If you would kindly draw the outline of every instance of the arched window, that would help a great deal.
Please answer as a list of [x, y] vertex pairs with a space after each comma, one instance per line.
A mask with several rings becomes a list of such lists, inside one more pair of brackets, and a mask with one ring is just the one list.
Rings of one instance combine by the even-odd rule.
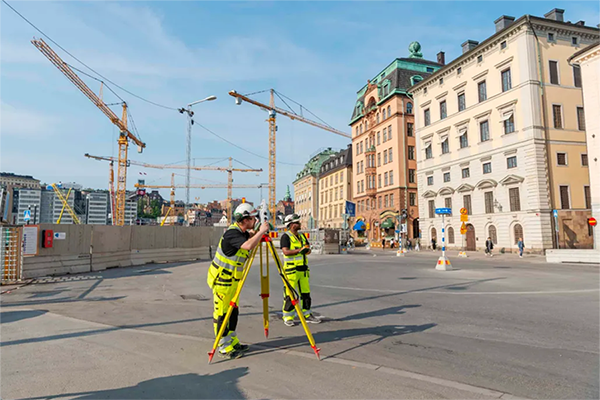
[[380, 121], [380, 117], [379, 113], [377, 113], [376, 118], [376, 122], [379, 123]]
[[408, 102], [406, 106], [406, 113], [409, 114], [413, 114], [413, 104], [410, 102]]
[[414, 75], [416, 76], [412, 76], [411, 79], [412, 85], [414, 85], [423, 80], [423, 77], [419, 75]]
[[386, 112], [385, 107], [382, 112], [382, 120], [385, 120], [386, 118]]
[[391, 116], [391, 106], [388, 106], [387, 109], [387, 113], [389, 119]]
[[521, 225], [519, 224], [515, 224], [514, 229], [514, 243], [517, 244], [520, 238], [523, 238], [523, 229]]
[[449, 227], [448, 230], [448, 242], [449, 244], [453, 244], [455, 243], [454, 230], [452, 227]]
[[436, 228], [432, 228], [431, 231], [431, 239], [435, 239], [437, 243], [437, 233]]
[[497, 244], [497, 231], [495, 227], [496, 226], [490, 225], [488, 231], [489, 229], [489, 236], [494, 244]]

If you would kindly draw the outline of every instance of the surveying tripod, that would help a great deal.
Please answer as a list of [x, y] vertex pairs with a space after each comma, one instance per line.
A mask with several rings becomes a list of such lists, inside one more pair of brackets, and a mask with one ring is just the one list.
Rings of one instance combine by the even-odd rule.
[[[263, 301], [263, 324], [265, 332], [265, 336], [268, 337], [269, 327], [268, 305], [269, 289], [269, 251], [274, 259], [279, 274], [283, 281], [286, 293], [291, 299], [309, 342], [318, 359], [320, 360], [320, 348], [317, 347], [313, 337], [307, 324], [299, 303], [299, 294], [291, 284], [284, 273], [282, 264], [271, 239], [268, 235], [263, 235], [258, 246], [252, 250], [246, 262], [242, 276], [235, 293], [231, 301], [227, 312], [215, 339], [212, 349], [209, 353], [209, 365], [212, 360], [219, 343], [227, 327], [234, 308], [238, 308], [238, 301], [245, 282], [256, 255], [256, 252], [260, 249], [261, 297]], [[266, 264], [263, 264], [263, 243], [265, 243], [267, 248], [266, 259]]]

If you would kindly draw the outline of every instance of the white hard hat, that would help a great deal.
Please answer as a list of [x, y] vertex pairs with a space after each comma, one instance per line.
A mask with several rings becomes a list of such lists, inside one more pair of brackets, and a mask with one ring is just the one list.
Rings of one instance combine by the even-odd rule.
[[284, 220], [285, 225], [289, 227], [290, 224], [295, 223], [299, 223], [300, 221], [300, 216], [299, 216], [296, 214], [289, 214], [291, 215], [287, 215]]
[[258, 215], [258, 211], [251, 205], [248, 203], [241, 203], [235, 210], [233, 216], [236, 222], [239, 222], [248, 217], [254, 217]]

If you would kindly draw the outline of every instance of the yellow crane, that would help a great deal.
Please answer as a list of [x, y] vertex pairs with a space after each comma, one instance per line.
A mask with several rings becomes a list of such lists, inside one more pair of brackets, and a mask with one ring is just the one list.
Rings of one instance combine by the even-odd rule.
[[80, 221], [73, 209], [72, 209], [68, 203], [68, 198], [71, 192], [71, 188], [69, 188], [66, 198], [60, 190], [57, 184], [53, 183], [47, 186], [47, 190], [53, 189], [56, 195], [63, 205], [60, 215], [56, 223], [60, 224], [65, 208], [71, 216], [75, 224], [80, 224]]
[[268, 112], [269, 116], [268, 120], [269, 126], [269, 208], [272, 218], [272, 223], [275, 224], [276, 209], [276, 133], [277, 129], [276, 122], [276, 115], [281, 114], [293, 120], [297, 120], [344, 137], [351, 138], [351, 135], [333, 128], [328, 125], [308, 119], [303, 116], [276, 106], [274, 96], [277, 92], [273, 89], [270, 89], [270, 104], [267, 105], [240, 94], [233, 90], [228, 93], [236, 99], [236, 104], [240, 105], [243, 101], [256, 106]]
[[[231, 222], [232, 212], [231, 202], [232, 200], [233, 176], [233, 172], [255, 172], [259, 173], [263, 171], [262, 169], [242, 168], [233, 168], [232, 161], [234, 160], [229, 156], [229, 167], [207, 166], [190, 166], [189, 169], [194, 170], [225, 171], [228, 173], [228, 183], [227, 187], [228, 191], [227, 198], [228, 203], [227, 210], [227, 218]], [[127, 165], [136, 165], [144, 168], [165, 169], [188, 169], [188, 166], [174, 165], [170, 165], [152, 164], [130, 160], [128, 160]], [[110, 180], [113, 175], [112, 170], [112, 163], [117, 160], [113, 157], [95, 156], [86, 153], [85, 157], [102, 161], [109, 161], [111, 166]], [[111, 188], [113, 185], [111, 179], [108, 184]]]
[[93, 92], [57, 53], [41, 39], [32, 39], [32, 44], [45, 56], [85, 95], [118, 127], [120, 132], [118, 140], [119, 150], [118, 156], [117, 181], [117, 185], [116, 194], [114, 200], [114, 225], [123, 226], [125, 221], [125, 208], [127, 164], [129, 140], [137, 145], [140, 153], [147, 146], [127, 128], [127, 105], [124, 101], [122, 104], [122, 117], [120, 120], [117, 116], [108, 106], [104, 101]]

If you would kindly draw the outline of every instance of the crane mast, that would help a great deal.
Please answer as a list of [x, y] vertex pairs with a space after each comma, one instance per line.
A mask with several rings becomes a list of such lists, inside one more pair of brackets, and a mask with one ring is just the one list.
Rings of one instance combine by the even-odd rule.
[[146, 145], [138, 137], [128, 130], [127, 123], [127, 105], [124, 101], [122, 104], [122, 115], [121, 120], [106, 104], [103, 100], [94, 93], [56, 52], [42, 39], [32, 39], [32, 44], [53, 64], [89, 99], [109, 118], [111, 122], [119, 128], [120, 132], [118, 140], [119, 148], [117, 170], [117, 188], [114, 203], [115, 211], [113, 217], [114, 225], [123, 226], [125, 221], [125, 209], [127, 161], [129, 141], [134, 142], [138, 147], [140, 153]]

